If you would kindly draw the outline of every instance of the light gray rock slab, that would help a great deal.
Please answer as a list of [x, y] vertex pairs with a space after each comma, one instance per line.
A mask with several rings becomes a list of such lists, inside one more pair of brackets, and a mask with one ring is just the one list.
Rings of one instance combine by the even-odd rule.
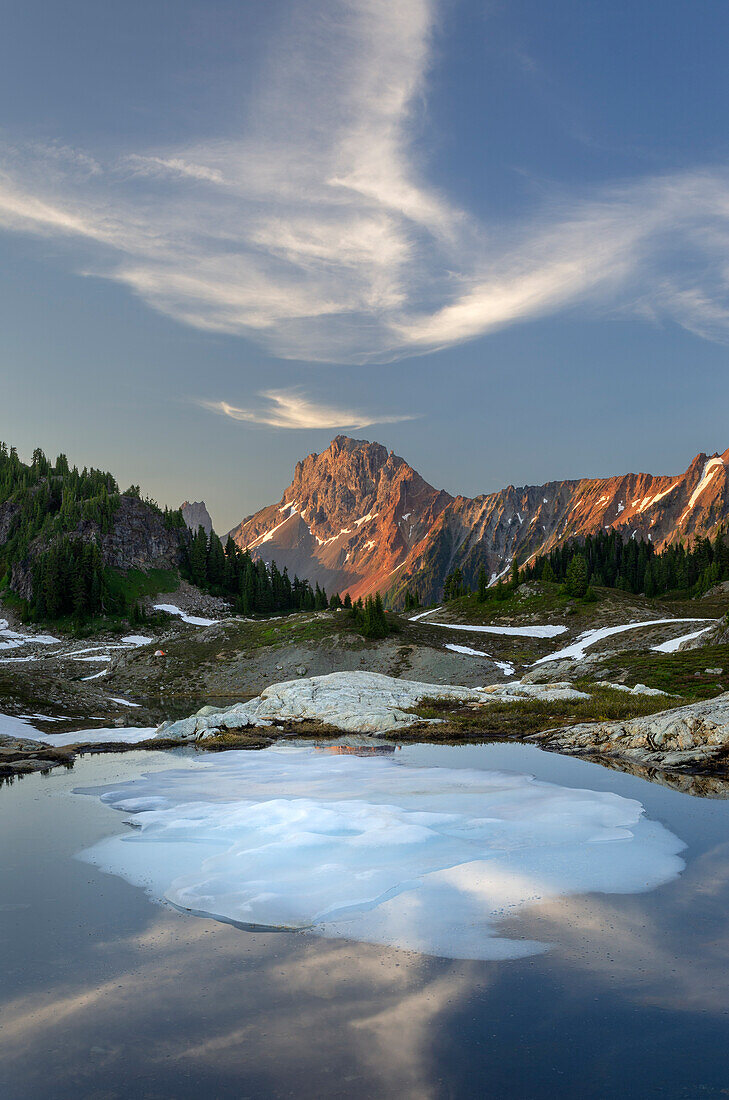
[[549, 748], [573, 754], [600, 754], [637, 760], [658, 766], [682, 767], [713, 762], [729, 753], [729, 691], [714, 699], [686, 705], [656, 714], [623, 721], [582, 724], [559, 730], [544, 731], [529, 738]]
[[499, 685], [484, 689], [490, 696], [498, 698], [548, 700], [581, 700], [590, 698], [589, 693], [578, 690], [569, 681], [561, 681], [539, 684], [521, 681], [509, 684]]
[[624, 684], [614, 683], [607, 681], [597, 681], [596, 686], [610, 689], [634, 695], [659, 696], [671, 697], [670, 694], [660, 689], [652, 688], [646, 685], [640, 683], [630, 687]]
[[408, 711], [427, 700], [444, 699], [457, 704], [492, 704], [501, 700], [538, 699], [584, 699], [590, 696], [565, 682], [540, 685], [515, 683], [489, 688], [471, 688], [459, 685], [444, 685], [405, 680], [365, 671], [349, 671], [287, 681], [269, 686], [255, 699], [219, 710], [206, 707], [195, 715], [180, 721], [164, 723], [157, 732], [157, 737], [187, 741], [203, 739], [221, 731], [270, 726], [283, 722], [314, 720], [346, 732], [375, 734], [392, 732], [424, 721]]

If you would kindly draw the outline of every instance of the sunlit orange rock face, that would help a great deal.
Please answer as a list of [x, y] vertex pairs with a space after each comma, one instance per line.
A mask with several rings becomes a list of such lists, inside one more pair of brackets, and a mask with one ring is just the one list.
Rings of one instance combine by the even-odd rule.
[[699, 454], [684, 473], [676, 475], [628, 474], [606, 478], [550, 482], [540, 486], [509, 487], [492, 494], [470, 498], [451, 495], [428, 484], [406, 461], [379, 444], [338, 436], [322, 454], [312, 454], [297, 464], [293, 479], [280, 501], [243, 520], [231, 533], [239, 547], [326, 588], [328, 592], [350, 593], [353, 598], [380, 590], [397, 606], [407, 587], [416, 588], [423, 603], [439, 599], [445, 577], [457, 564], [472, 584], [482, 563], [492, 579], [508, 569], [515, 554], [520, 564], [567, 539], [606, 529], [618, 529], [624, 538], [649, 538], [658, 549], [669, 543], [715, 533], [729, 518], [729, 448], [722, 456]]

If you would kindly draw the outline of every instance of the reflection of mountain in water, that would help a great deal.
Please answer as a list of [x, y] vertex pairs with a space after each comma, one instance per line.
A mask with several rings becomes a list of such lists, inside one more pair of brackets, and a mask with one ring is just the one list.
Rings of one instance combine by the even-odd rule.
[[363, 746], [338, 745], [324, 746], [320, 750], [331, 754], [342, 755], [366, 756], [373, 755], [386, 755], [394, 753], [396, 746], [392, 745]]
[[324, 744], [320, 743], [315, 746], [317, 751], [339, 755], [370, 756], [383, 756], [392, 754], [401, 747], [388, 742], [364, 735], [352, 734], [342, 738], [335, 743]]

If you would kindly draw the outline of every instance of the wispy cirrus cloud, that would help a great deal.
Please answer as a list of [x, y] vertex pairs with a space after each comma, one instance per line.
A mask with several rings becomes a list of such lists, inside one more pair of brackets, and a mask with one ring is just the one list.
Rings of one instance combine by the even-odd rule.
[[261, 391], [257, 396], [265, 403], [256, 407], [240, 407], [221, 400], [199, 399], [197, 403], [204, 408], [234, 420], [283, 429], [350, 429], [359, 430], [372, 425], [394, 423], [415, 419], [416, 415], [379, 415], [318, 403], [305, 396], [298, 389]]
[[424, 181], [418, 138], [425, 122], [424, 97], [440, 4], [435, 0], [316, 0], [293, 8], [238, 130], [216, 141], [120, 152], [113, 161], [60, 145], [0, 150], [0, 228], [83, 243], [83, 270], [123, 283], [153, 307], [183, 323], [205, 330], [252, 337], [280, 357], [324, 361], [383, 361], [445, 347], [579, 304], [674, 320], [702, 337], [729, 339], [729, 171], [687, 171], [551, 201], [526, 221], [486, 226]]

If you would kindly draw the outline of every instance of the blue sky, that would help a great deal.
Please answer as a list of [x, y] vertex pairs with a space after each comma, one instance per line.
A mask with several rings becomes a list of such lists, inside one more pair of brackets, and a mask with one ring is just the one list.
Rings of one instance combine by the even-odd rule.
[[322, 448], [340, 431], [386, 443], [438, 486], [471, 494], [514, 484], [630, 470], [677, 472], [698, 452], [729, 446], [729, 110], [724, 49], [729, 37], [729, 7], [715, 2], [473, 2], [469, 0], [297, 0], [245, 3], [72, 0], [62, 5], [26, 0], [6, 5], [0, 51], [0, 307], [3, 394], [0, 435], [28, 454], [34, 446], [113, 469], [124, 483], [138, 482], [162, 503], [205, 498], [220, 532], [279, 495], [299, 457]]

